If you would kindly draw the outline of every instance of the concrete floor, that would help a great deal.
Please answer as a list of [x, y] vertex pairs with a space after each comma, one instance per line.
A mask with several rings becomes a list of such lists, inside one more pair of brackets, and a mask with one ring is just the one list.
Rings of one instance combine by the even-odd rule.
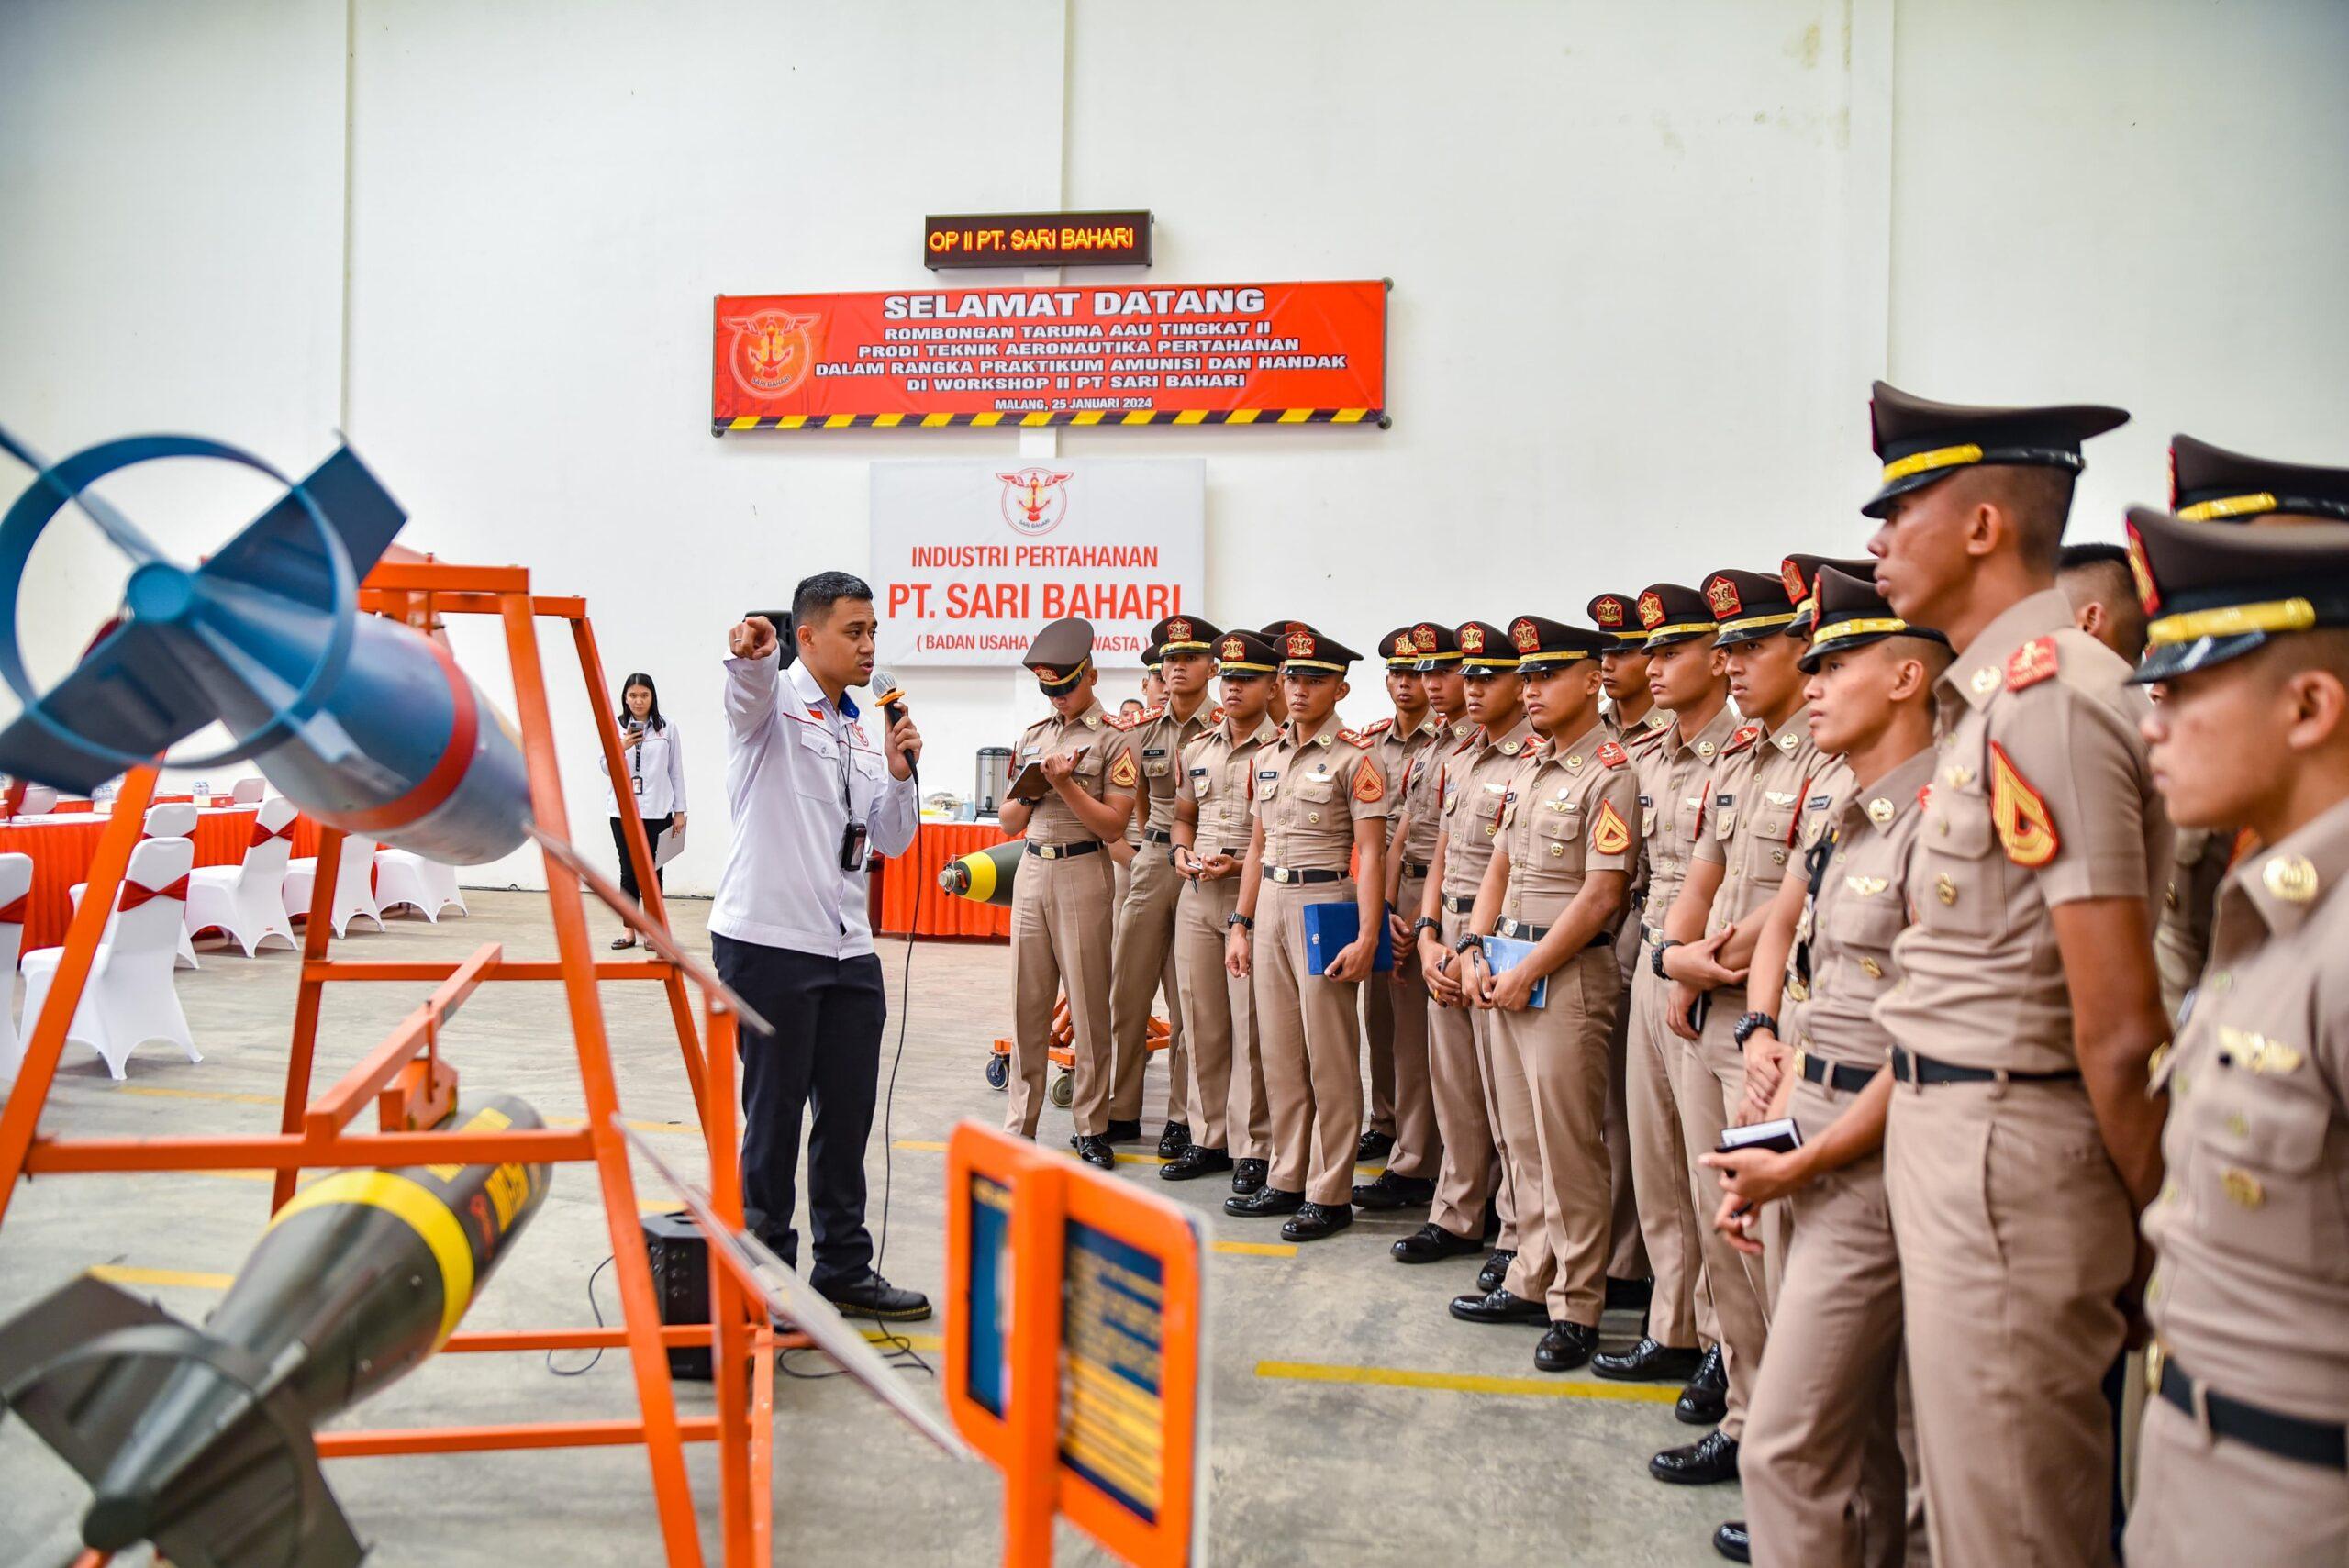
[[[1664, 1392], [1538, 1373], [1530, 1362], [1536, 1329], [1475, 1328], [1450, 1319], [1443, 1304], [1471, 1283], [1475, 1260], [1406, 1270], [1386, 1253], [1419, 1219], [1365, 1217], [1346, 1235], [1281, 1256], [1210, 1252], [1208, 1563], [1708, 1564], [1713, 1524], [1741, 1513], [1736, 1487], [1670, 1488], [1646, 1478], [1648, 1453], [1698, 1435], [1673, 1420]], [[618, 1450], [337, 1461], [328, 1478], [379, 1568], [655, 1563], [660, 1547], [640, 1451]], [[947, 1461], [845, 1379], [778, 1383], [774, 1487], [777, 1557], [802, 1563], [974, 1564], [998, 1555], [998, 1483], [989, 1468]], [[96, 1264], [192, 1319], [205, 1313], [266, 1218], [268, 1190], [260, 1173], [44, 1179], [19, 1193], [0, 1233], [0, 1315]], [[122, 1085], [77, 1049], [61, 1071], [45, 1127], [62, 1135], [273, 1130], [296, 982], [294, 954], [207, 956], [179, 985], [205, 1062], [143, 1047]], [[869, 1158], [877, 1232], [885, 1150], [896, 1163], [885, 1272], [936, 1297], [943, 1271], [941, 1142], [959, 1118], [999, 1118], [1005, 1101], [981, 1075], [988, 1040], [1009, 1029], [1009, 960], [999, 945], [921, 944], [889, 1150], [877, 1126]], [[345, 1423], [386, 1426], [624, 1415], [634, 1409], [625, 1359], [616, 1353], [582, 1377], [555, 1378], [538, 1355], [446, 1357], [383, 1393]], [[443, 1042], [472, 1094], [520, 1093], [551, 1119], [583, 1113], [556, 988], [499, 985], [477, 992]], [[472, 1329], [587, 1323], [586, 1276], [609, 1250], [592, 1187], [576, 1167], [560, 1171], [549, 1202], [466, 1321]], [[18, 1426], [0, 1423], [0, 1562], [68, 1561], [85, 1495], [68, 1470]], [[410, 918], [348, 940], [350, 957], [453, 959], [493, 939], [517, 957], [553, 953], [542, 896], [473, 892], [472, 917], [432, 927]], [[691, 1102], [658, 986], [605, 986], [626, 1112], [640, 1122], [688, 1119]], [[361, 1055], [426, 989], [384, 984], [328, 989], [317, 1074], [322, 1084]], [[1118, 1173], [1194, 1208], [1211, 1241], [1277, 1241], [1274, 1226], [1223, 1216], [1224, 1183], [1161, 1184], [1152, 1157], [1123, 1160]], [[1271, 1362], [1390, 1370], [1477, 1381], [1453, 1386], [1304, 1380], [1270, 1372]], [[707, 1540], [715, 1538], [716, 1485], [705, 1453], [692, 1465]], [[706, 951], [707, 902], [681, 901], [675, 914], [690, 944]], [[705, 1166], [683, 1127], [660, 1140], [690, 1174]], [[1062, 1562], [1108, 1561], [1088, 1540], [1063, 1527]], [[1162, 1120], [1164, 1069], [1152, 1064], [1147, 1128]], [[883, 944], [894, 1004], [906, 950]], [[941, 1325], [933, 1319], [916, 1342], [936, 1366]], [[709, 1409], [706, 1385], [683, 1385], [684, 1411]], [[1069, 1116], [1049, 1109], [1044, 1135], [1063, 1141]], [[1635, 1321], [1609, 1319], [1610, 1340], [1636, 1332]], [[916, 1371], [907, 1380], [934, 1400], [934, 1381]], [[618, 928], [598, 911], [597, 945]]]

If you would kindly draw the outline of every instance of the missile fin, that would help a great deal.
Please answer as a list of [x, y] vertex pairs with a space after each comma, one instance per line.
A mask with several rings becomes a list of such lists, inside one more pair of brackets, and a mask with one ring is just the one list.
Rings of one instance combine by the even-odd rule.
[[[322, 608], [333, 604], [332, 579], [317, 533], [295, 495], [290, 491], [202, 566], [199, 575], [241, 582]], [[354, 579], [363, 579], [407, 519], [404, 510], [351, 450], [343, 446], [301, 483], [340, 538], [351, 559]]]
[[[177, 1320], [151, 1302], [142, 1301], [93, 1276], [83, 1275], [0, 1325], [0, 1407], [14, 1412], [76, 1472], [93, 1482], [102, 1474], [147, 1407], [152, 1393], [172, 1373], [172, 1363], [156, 1360], [131, 1362], [103, 1358], [57, 1363], [94, 1340], [120, 1329], [176, 1324]], [[133, 1397], [117, 1397], [129, 1382], [143, 1385]], [[91, 1400], [103, 1384], [107, 1397]]]
[[[162, 632], [130, 622], [104, 638], [72, 673], [39, 699], [39, 708], [65, 729], [135, 753], [154, 754], [212, 722], [217, 714]], [[0, 771], [69, 791], [83, 794], [122, 772], [120, 763], [56, 734], [28, 714], [0, 731]]]

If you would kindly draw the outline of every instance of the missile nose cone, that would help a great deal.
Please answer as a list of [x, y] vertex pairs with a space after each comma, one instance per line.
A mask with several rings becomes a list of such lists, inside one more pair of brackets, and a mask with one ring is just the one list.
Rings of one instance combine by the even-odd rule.
[[159, 560], [144, 562], [132, 573], [125, 588], [125, 601], [134, 619], [152, 623], [173, 623], [186, 617], [197, 603], [194, 575], [170, 562]]

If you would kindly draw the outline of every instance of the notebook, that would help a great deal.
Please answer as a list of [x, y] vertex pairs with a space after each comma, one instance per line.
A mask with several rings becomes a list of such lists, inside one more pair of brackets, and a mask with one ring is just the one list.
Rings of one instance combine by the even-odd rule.
[[[1483, 938], [1483, 949], [1487, 965], [1496, 975], [1508, 972], [1524, 962], [1532, 952], [1534, 944], [1524, 940], [1495, 935]], [[1545, 1008], [1548, 975], [1534, 981], [1528, 1004], [1529, 1010]]]
[[[1307, 945], [1308, 973], [1320, 976], [1329, 962], [1359, 936], [1359, 911], [1355, 902], [1345, 900], [1305, 905], [1302, 911]], [[1380, 921], [1373, 973], [1386, 973], [1393, 971], [1392, 933], [1384, 919]]]

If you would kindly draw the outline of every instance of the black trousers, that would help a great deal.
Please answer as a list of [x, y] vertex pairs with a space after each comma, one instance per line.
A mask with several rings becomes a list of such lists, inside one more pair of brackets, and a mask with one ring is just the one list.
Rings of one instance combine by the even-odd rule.
[[[632, 899], [641, 900], [626, 837], [624, 818], [614, 815], [609, 820], [618, 862], [621, 889]], [[667, 829], [673, 819], [670, 816], [643, 818], [643, 824], [649, 847], [657, 852], [658, 837]], [[664, 869], [655, 866], [655, 883], [665, 891]]]
[[744, 1132], [742, 1171], [745, 1207], [762, 1210], [761, 1237], [787, 1264], [797, 1267], [795, 1200], [803, 1108], [813, 1107], [807, 1149], [813, 1257], [810, 1283], [820, 1292], [858, 1283], [871, 1271], [874, 1246], [864, 1222], [866, 1184], [863, 1162], [875, 1106], [881, 1036], [886, 1010], [882, 965], [874, 953], [836, 960], [711, 934], [718, 974], [775, 1028], [770, 1038], [743, 1029], [740, 1043]]

